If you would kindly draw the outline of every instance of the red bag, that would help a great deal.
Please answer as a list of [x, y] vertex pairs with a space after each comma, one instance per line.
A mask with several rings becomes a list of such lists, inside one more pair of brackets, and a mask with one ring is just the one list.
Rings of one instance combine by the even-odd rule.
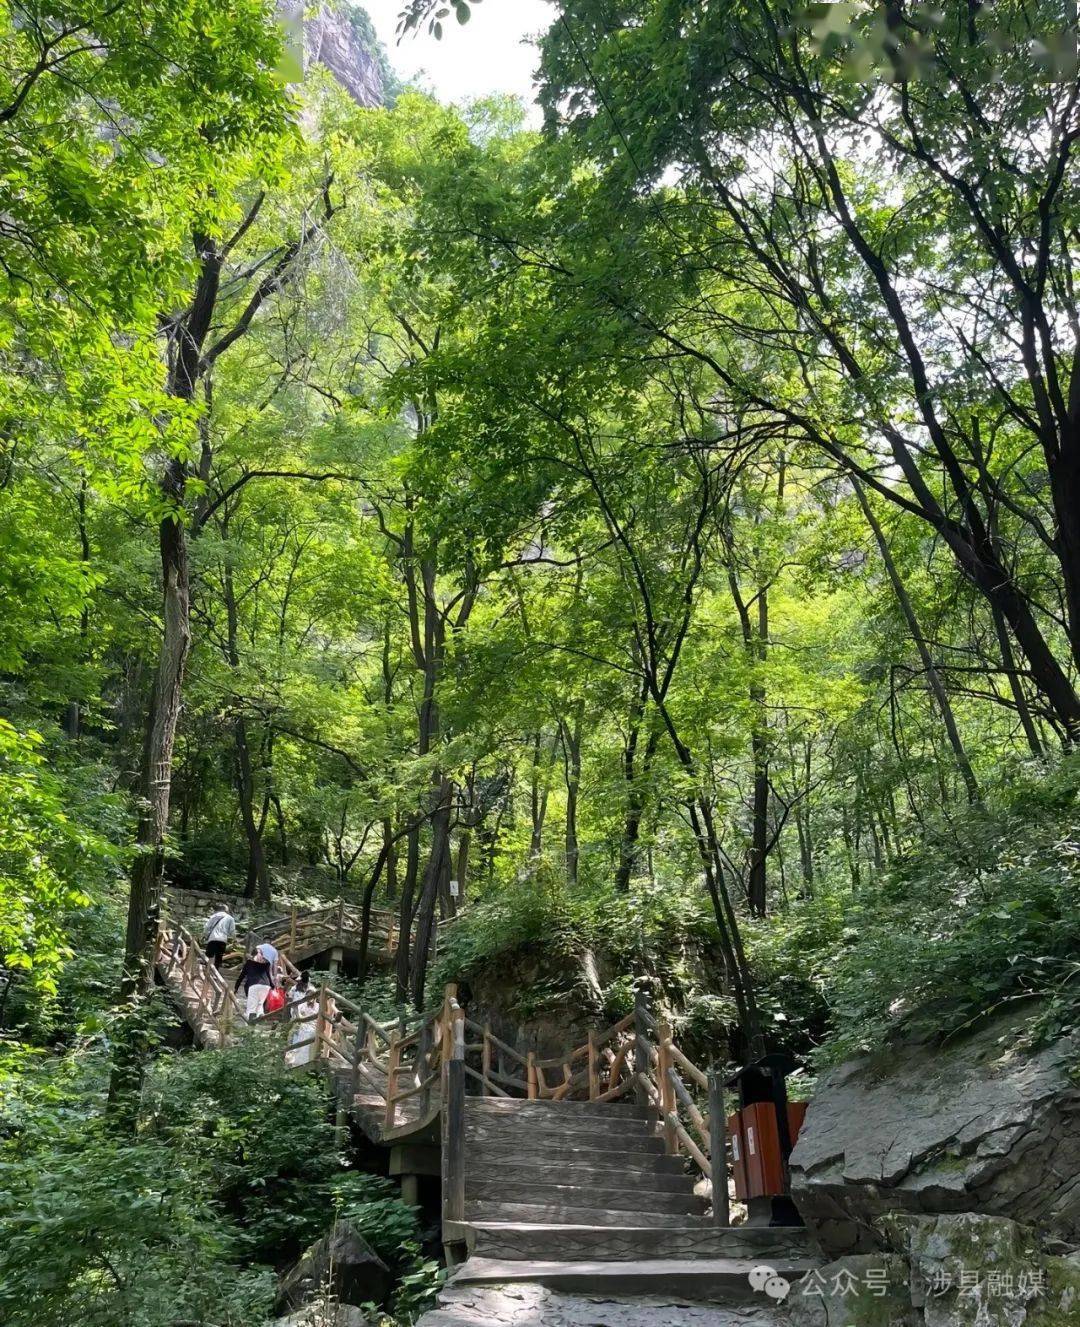
[[276, 1012], [283, 1008], [285, 1004], [285, 994], [282, 988], [274, 988], [269, 993], [264, 1002], [264, 1012], [271, 1013]]

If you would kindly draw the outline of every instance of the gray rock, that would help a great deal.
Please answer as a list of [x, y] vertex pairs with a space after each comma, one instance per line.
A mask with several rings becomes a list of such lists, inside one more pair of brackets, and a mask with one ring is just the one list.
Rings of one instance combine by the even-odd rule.
[[793, 1286], [786, 1302], [791, 1327], [890, 1327], [922, 1327], [922, 1318], [912, 1307], [909, 1291], [909, 1267], [903, 1259], [893, 1254], [849, 1255], [812, 1272]]
[[342, 1305], [359, 1306], [370, 1303], [384, 1304], [393, 1290], [393, 1279], [389, 1270], [356, 1229], [347, 1222], [339, 1222], [331, 1232], [309, 1248], [281, 1283], [277, 1307], [279, 1313], [304, 1309], [329, 1296]]
[[1033, 1231], [1010, 1220], [972, 1213], [931, 1217], [893, 1216], [881, 1223], [886, 1239], [902, 1253], [910, 1269], [910, 1301], [920, 1311], [926, 1327], [1020, 1327], [1038, 1320], [1036, 1315], [1045, 1308], [1046, 1262]]
[[784, 1327], [780, 1316], [771, 1308], [747, 1309], [690, 1303], [675, 1299], [637, 1298], [610, 1298], [561, 1292], [531, 1282], [502, 1285], [447, 1286], [439, 1296], [439, 1306], [421, 1318], [416, 1327]]
[[847, 1063], [826, 1076], [819, 1085], [792, 1158], [792, 1190], [800, 1212], [828, 1255], [871, 1251], [882, 1243], [874, 1225], [883, 1214], [895, 1211], [922, 1214], [973, 1211], [1019, 1219], [1046, 1234], [1074, 1243], [1080, 1240], [1080, 1095], [1067, 1073], [1079, 1049], [1073, 1040], [1063, 1040], [1032, 1054], [1018, 1050], [1025, 1023], [1012, 1015], [991, 1020], [967, 1038], [947, 1045], [910, 1045], [894, 1048], [884, 1060], [871, 1057]]
[[274, 1320], [269, 1327], [371, 1327], [370, 1321], [360, 1309], [352, 1305], [334, 1305], [312, 1304], [294, 1314]]

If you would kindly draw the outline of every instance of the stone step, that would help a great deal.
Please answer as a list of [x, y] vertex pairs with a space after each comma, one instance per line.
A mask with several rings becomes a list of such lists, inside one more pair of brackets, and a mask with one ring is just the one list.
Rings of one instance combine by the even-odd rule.
[[[470, 1158], [466, 1173], [480, 1180], [490, 1178], [505, 1189], [536, 1191], [551, 1185], [556, 1178], [560, 1186], [588, 1190], [626, 1189], [638, 1193], [694, 1194], [695, 1178], [680, 1168], [675, 1171], [653, 1169], [640, 1165], [606, 1165], [577, 1161], [571, 1164], [564, 1157], [528, 1163], [505, 1160], [493, 1166]], [[677, 1158], [658, 1157], [647, 1160], [679, 1162]], [[617, 1153], [600, 1154], [600, 1156], [619, 1157]]]
[[645, 1298], [605, 1296], [602, 1302], [587, 1293], [580, 1294], [517, 1282], [506, 1286], [478, 1283], [445, 1286], [440, 1293], [437, 1308], [422, 1316], [416, 1327], [540, 1327], [661, 1327], [783, 1327], [789, 1320], [771, 1307], [745, 1307], [689, 1300], [662, 1294]]
[[471, 1222], [465, 1227], [464, 1236], [470, 1250], [481, 1257], [507, 1260], [528, 1259], [551, 1261], [578, 1259], [620, 1262], [649, 1258], [695, 1260], [702, 1258], [745, 1258], [774, 1265], [778, 1259], [812, 1259], [818, 1254], [813, 1241], [805, 1229], [754, 1227], [719, 1227], [710, 1221], [706, 1224], [655, 1227], [630, 1225], [551, 1225], [521, 1222]]
[[580, 1100], [557, 1101], [532, 1099], [487, 1097], [469, 1097], [466, 1104], [468, 1112], [498, 1115], [551, 1115], [560, 1119], [576, 1115], [583, 1115], [613, 1120], [628, 1119], [657, 1120], [656, 1109], [632, 1103], [584, 1101]]
[[466, 1176], [466, 1198], [480, 1201], [502, 1203], [534, 1203], [572, 1207], [599, 1207], [612, 1210], [670, 1212], [704, 1215], [704, 1203], [693, 1194], [692, 1190], [681, 1193], [659, 1192], [644, 1184], [634, 1187], [604, 1187], [572, 1184], [508, 1183], [498, 1176]]
[[650, 1120], [633, 1118], [611, 1121], [586, 1115], [570, 1116], [563, 1120], [554, 1119], [547, 1115], [541, 1117], [519, 1118], [509, 1115], [498, 1116], [491, 1113], [482, 1116], [466, 1112], [465, 1137], [496, 1141], [533, 1139], [541, 1147], [553, 1141], [563, 1140], [576, 1146], [588, 1146], [597, 1138], [622, 1140], [622, 1150], [635, 1150], [639, 1142], [657, 1136], [658, 1125]]
[[625, 1209], [608, 1209], [568, 1203], [532, 1201], [528, 1202], [480, 1200], [467, 1195], [465, 1207], [465, 1222], [471, 1224], [506, 1223], [530, 1223], [567, 1226], [586, 1225], [592, 1226], [679, 1227], [712, 1225], [711, 1220], [702, 1215], [651, 1209], [647, 1211], [629, 1211]]
[[623, 1151], [595, 1147], [549, 1147], [542, 1148], [496, 1144], [472, 1144], [466, 1149], [467, 1167], [471, 1169], [486, 1169], [502, 1173], [503, 1167], [544, 1167], [551, 1170], [584, 1168], [615, 1169], [629, 1173], [684, 1175], [687, 1171], [685, 1158], [664, 1154], [661, 1140], [647, 1140], [658, 1143], [656, 1149]]
[[658, 1133], [626, 1135], [620, 1131], [590, 1130], [540, 1130], [531, 1128], [518, 1130], [467, 1122], [465, 1130], [466, 1145], [470, 1153], [497, 1156], [539, 1154], [556, 1157], [564, 1153], [577, 1151], [648, 1155], [664, 1155], [664, 1141]]
[[[566, 1291], [583, 1291], [602, 1299], [624, 1295], [676, 1297], [720, 1303], [771, 1307], [775, 1302], [762, 1292], [753, 1290], [749, 1277], [757, 1263], [749, 1259], [642, 1259], [617, 1263], [595, 1260], [554, 1261], [492, 1259], [471, 1257], [450, 1276], [449, 1284], [456, 1287], [465, 1285], [530, 1283]], [[791, 1285], [797, 1282], [816, 1265], [810, 1260], [782, 1260], [773, 1270]]]

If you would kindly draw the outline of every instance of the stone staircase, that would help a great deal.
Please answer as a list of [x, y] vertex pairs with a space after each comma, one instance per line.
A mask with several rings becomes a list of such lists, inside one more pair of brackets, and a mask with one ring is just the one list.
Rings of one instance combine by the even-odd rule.
[[742, 1227], [720, 1228], [706, 1214], [706, 1199], [699, 1195], [683, 1158], [667, 1155], [656, 1111], [647, 1106], [612, 1103], [468, 1097], [465, 1109], [465, 1220], [444, 1236], [468, 1254], [449, 1279], [452, 1292], [459, 1295], [468, 1287], [539, 1285], [553, 1291], [604, 1296], [662, 1297], [769, 1308], [770, 1302], [750, 1285], [750, 1270], [764, 1262], [792, 1283], [818, 1264], [803, 1230]]

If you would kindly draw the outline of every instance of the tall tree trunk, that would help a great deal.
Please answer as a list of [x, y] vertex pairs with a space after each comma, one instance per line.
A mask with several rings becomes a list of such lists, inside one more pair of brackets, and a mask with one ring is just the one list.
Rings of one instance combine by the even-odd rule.
[[531, 769], [530, 796], [531, 828], [529, 860], [538, 860], [542, 853], [543, 832], [550, 795], [551, 773], [557, 750], [558, 734], [553, 737], [546, 761], [542, 759], [543, 735], [539, 732], [534, 735]]
[[436, 803], [431, 818], [432, 833], [431, 846], [417, 916], [414, 956], [412, 965], [411, 998], [417, 1011], [423, 1011], [426, 986], [427, 964], [433, 929], [436, 901], [447, 890], [451, 858], [450, 827], [453, 793], [453, 782], [443, 778], [436, 794]]
[[852, 475], [852, 482], [859, 504], [874, 536], [896, 598], [921, 661], [926, 678], [936, 702], [941, 718], [970, 802], [975, 803], [980, 799], [979, 787], [960, 735], [948, 694], [937, 668], [887, 539], [858, 477]]
[[234, 721], [234, 761], [237, 793], [248, 850], [245, 897], [264, 904], [270, 901], [270, 883], [265, 850], [264, 837], [265, 817], [256, 816], [254, 801], [254, 785], [246, 721], [241, 713]]
[[[178, 512], [175, 518], [167, 517], [159, 525], [159, 544], [162, 566], [164, 627], [158, 665], [150, 702], [141, 772], [142, 812], [138, 827], [135, 859], [132, 866], [123, 965], [122, 998], [129, 999], [137, 992], [148, 990], [153, 981], [153, 941], [158, 917], [164, 862], [164, 847], [168, 826], [174, 742], [181, 705], [184, 672], [191, 645], [189, 576], [185, 530]], [[174, 491], [182, 491], [179, 462], [171, 462]]]
[[1017, 668], [1007, 625], [999, 609], [992, 605], [992, 616], [1001, 654], [1002, 665], [1006, 673], [1015, 708], [1030, 750], [1036, 758], [1043, 758], [1045, 752], [1033, 720], [1027, 698]]
[[398, 892], [397, 861], [397, 851], [392, 820], [388, 817], [382, 821], [383, 843], [387, 849], [385, 865], [386, 887], [386, 896], [388, 901], [392, 902], [396, 900]]
[[457, 846], [457, 857], [455, 871], [455, 877], [458, 883], [458, 907], [462, 906], [467, 896], [468, 877], [472, 832], [471, 828], [465, 827], [459, 831]]
[[645, 722], [648, 682], [643, 678], [640, 695], [636, 697], [631, 713], [627, 739], [623, 755], [623, 768], [626, 803], [623, 828], [619, 849], [619, 860], [614, 882], [616, 892], [628, 893], [640, 856], [640, 831], [647, 803], [647, 782], [658, 747], [660, 734], [655, 725], [650, 724], [640, 767], [636, 764], [642, 730]]
[[[755, 716], [751, 742], [753, 775], [751, 847], [748, 874], [748, 906], [754, 915], [763, 917], [767, 909], [767, 861], [769, 849], [770, 771], [769, 767], [770, 747], [769, 726], [764, 681], [759, 678], [751, 685], [750, 694]], [[757, 595], [758, 618], [756, 636], [747, 643], [758, 665], [766, 663], [769, 639], [768, 586], [760, 585]]]
[[567, 797], [565, 831], [565, 851], [567, 880], [572, 886], [578, 882], [580, 849], [578, 838], [578, 805], [581, 777], [581, 745], [584, 703], [579, 701], [575, 707], [572, 720], [561, 727], [563, 743], [565, 775]]
[[[265, 813], [261, 819], [256, 815], [254, 780], [246, 719], [243, 710], [243, 698], [235, 691], [231, 701], [237, 712], [233, 721], [234, 781], [247, 847], [248, 858], [246, 876], [245, 897], [266, 904], [270, 898], [270, 885], [263, 836]], [[226, 618], [226, 635], [225, 646], [226, 660], [234, 676], [238, 675], [240, 666], [239, 615], [231, 562], [226, 562], [222, 584]], [[221, 525], [223, 539], [227, 541], [230, 535], [227, 514]]]

